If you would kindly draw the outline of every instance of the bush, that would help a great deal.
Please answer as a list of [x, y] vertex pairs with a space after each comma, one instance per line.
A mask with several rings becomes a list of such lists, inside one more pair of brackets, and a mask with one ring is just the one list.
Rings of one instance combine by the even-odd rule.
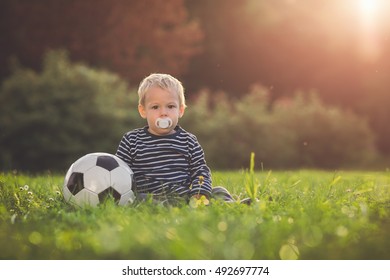
[[[92, 69], [82, 64], [70, 63], [66, 51], [52, 51], [45, 56], [42, 73], [16, 66], [12, 75], [2, 83], [0, 90], [0, 168], [34, 171], [53, 170], [66, 170], [73, 161], [85, 154], [98, 151], [114, 153], [123, 134], [127, 131], [144, 125], [144, 120], [140, 118], [137, 109], [137, 96], [135, 92], [129, 95], [128, 84], [115, 75], [105, 71]], [[271, 103], [268, 90], [261, 87], [255, 87], [246, 95], [240, 99], [230, 99], [222, 92], [212, 93], [207, 91], [201, 92], [189, 107], [181, 123], [184, 128], [197, 136], [205, 151], [207, 161], [212, 169], [235, 169], [248, 167], [251, 152], [255, 152], [257, 168], [262, 165], [267, 169], [312, 167], [317, 168], [330, 168], [368, 166], [375, 156], [374, 137], [366, 121], [351, 113], [323, 105], [316, 95], [296, 94], [294, 98], [281, 100]]]
[[0, 161], [2, 169], [15, 169], [37, 171], [48, 169], [53, 170], [61, 170], [66, 168], [79, 157], [87, 153], [98, 151], [114, 152], [123, 133], [139, 123], [138, 113], [131, 114], [129, 108], [136, 107], [137, 101], [136, 96], [130, 97], [126, 83], [117, 76], [107, 72], [92, 69], [82, 64], [74, 64], [70, 62], [66, 51], [52, 51], [45, 55], [42, 72], [38, 73], [21, 67], [16, 67], [12, 75], [3, 82], [0, 89], [0, 151], [1, 149]]
[[376, 152], [374, 140], [374, 135], [366, 120], [348, 111], [343, 111], [334, 107], [328, 107], [322, 104], [317, 95], [313, 93], [306, 95], [301, 93], [297, 93], [294, 98], [286, 102], [280, 101], [275, 104], [273, 112], [276, 118], [279, 118], [285, 128], [295, 133], [294, 147], [297, 157], [295, 161], [294, 166], [329, 168], [350, 167], [368, 167], [376, 157]]
[[248, 166], [250, 153], [254, 152], [256, 156], [257, 168], [261, 162], [265, 168], [299, 168], [303, 167], [330, 168], [367, 166], [375, 156], [374, 139], [373, 134], [364, 120], [351, 113], [323, 105], [317, 95], [309, 95], [297, 94], [294, 98], [281, 100], [271, 104], [268, 91], [261, 87], [256, 87], [249, 94], [238, 100], [229, 100], [224, 93], [213, 94], [206, 91], [201, 94], [188, 109], [185, 117], [182, 122], [184, 127], [197, 135], [205, 151], [207, 161], [212, 168], [223, 169], [243, 168]]

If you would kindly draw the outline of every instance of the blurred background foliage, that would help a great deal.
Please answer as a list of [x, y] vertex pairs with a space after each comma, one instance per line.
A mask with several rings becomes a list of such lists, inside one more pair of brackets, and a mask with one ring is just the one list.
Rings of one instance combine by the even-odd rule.
[[256, 152], [256, 160], [263, 163], [265, 168], [293, 168], [388, 167], [390, 162], [390, 110], [390, 82], [388, 78], [390, 71], [390, 4], [383, 0], [274, 0], [270, 1], [236, 0], [148, 0], [118, 1], [100, 0], [2, 0], [0, 4], [0, 160], [0, 169], [18, 169], [34, 171], [63, 169], [84, 153], [99, 151], [114, 152], [123, 133], [144, 124], [137, 111], [136, 87], [141, 79], [152, 72], [165, 72], [176, 76], [184, 82], [189, 106], [181, 126], [197, 135], [206, 153], [207, 160], [212, 167], [224, 169], [247, 167], [251, 151]]
[[116, 75], [102, 70], [96, 70], [81, 64], [70, 62], [65, 51], [52, 51], [45, 56], [42, 73], [16, 65], [13, 75], [3, 81], [0, 91], [0, 126], [2, 130], [0, 137], [1, 161], [2, 167], [7, 169], [12, 168], [35, 171], [63, 169], [83, 154], [96, 151], [104, 151], [115, 153], [117, 145], [122, 135], [128, 128], [141, 125], [137, 111], [129, 109], [138, 105], [137, 95], [128, 95], [127, 83]]
[[358, 168], [370, 166], [377, 158], [373, 134], [366, 121], [355, 114], [324, 105], [319, 99], [317, 94], [297, 92], [292, 99], [275, 101], [271, 108], [270, 99], [270, 92], [265, 88], [255, 87], [248, 94], [237, 100], [229, 100], [224, 94], [214, 95], [209, 92], [203, 92], [187, 111], [182, 121], [182, 125], [195, 133], [203, 146], [207, 157], [212, 167], [226, 169], [247, 167], [249, 163], [249, 156], [252, 151], [256, 154], [257, 168], [262, 164], [264, 168], [332, 168], [351, 167]]
[[[102, 70], [97, 70], [78, 63], [71, 63], [65, 51], [52, 51], [45, 56], [42, 73], [16, 65], [13, 74], [3, 82], [0, 92], [0, 125], [3, 131], [0, 136], [1, 162], [3, 167], [34, 171], [64, 169], [80, 156], [89, 152], [102, 151], [114, 153], [121, 137], [127, 130], [144, 125], [137, 111], [137, 95], [135, 90], [129, 91], [127, 83], [116, 75]], [[368, 163], [375, 154], [375, 150], [372, 133], [364, 120], [351, 113], [347, 113], [334, 108], [329, 108], [322, 104], [316, 95], [297, 94], [293, 99], [276, 101], [271, 108], [269, 92], [266, 88], [256, 87], [251, 92], [239, 99], [231, 100], [223, 93], [215, 94], [205, 90], [193, 101], [181, 123], [184, 128], [196, 134], [204, 148], [211, 167], [222, 169], [241, 168], [247, 166], [249, 153], [254, 152], [266, 167], [279, 168], [316, 167], [331, 168]]]

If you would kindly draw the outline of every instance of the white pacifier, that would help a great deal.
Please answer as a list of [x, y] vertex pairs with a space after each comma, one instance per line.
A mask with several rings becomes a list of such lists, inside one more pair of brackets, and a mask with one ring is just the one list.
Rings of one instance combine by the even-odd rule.
[[158, 118], [156, 121], [156, 126], [162, 129], [166, 129], [170, 127], [171, 125], [172, 127], [172, 123], [173, 123], [171, 119], [169, 118]]

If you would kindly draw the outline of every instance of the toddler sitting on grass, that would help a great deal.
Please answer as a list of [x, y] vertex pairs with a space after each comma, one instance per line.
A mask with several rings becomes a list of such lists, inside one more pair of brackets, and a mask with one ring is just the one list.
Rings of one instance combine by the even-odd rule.
[[[181, 82], [170, 75], [156, 73], [148, 76], [140, 83], [138, 91], [139, 99], [138, 111], [141, 117], [146, 119], [147, 125], [142, 128], [138, 128], [128, 132], [124, 135], [119, 144], [116, 155], [127, 163], [134, 173], [135, 193], [137, 198], [142, 200], [149, 196], [158, 201], [165, 202], [189, 201], [193, 199], [199, 199], [206, 204], [210, 198], [222, 199], [228, 202], [234, 201], [230, 193], [223, 187], [212, 187], [212, 183], [210, 170], [206, 163], [203, 150], [196, 137], [182, 128], [178, 124], [179, 120], [184, 114], [186, 108], [184, 90]], [[247, 199], [240, 202], [249, 204], [251, 200]]]

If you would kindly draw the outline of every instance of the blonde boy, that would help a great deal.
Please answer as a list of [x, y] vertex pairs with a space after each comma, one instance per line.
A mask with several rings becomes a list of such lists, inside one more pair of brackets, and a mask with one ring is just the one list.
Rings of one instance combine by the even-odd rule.
[[178, 124], [179, 120], [184, 114], [186, 106], [185, 102], [184, 89], [180, 81], [168, 74], [154, 73], [145, 78], [140, 84], [138, 89], [139, 101], [138, 109], [140, 116], [146, 120], [147, 126], [135, 129], [126, 133], [120, 142], [116, 155], [125, 161], [134, 172], [135, 186], [135, 193], [140, 198], [150, 195], [155, 199], [161, 201], [176, 201], [182, 199], [188, 201], [191, 197], [199, 198], [204, 195], [207, 199], [215, 195], [227, 201], [234, 201], [226, 189], [220, 187], [212, 189], [212, 184], [210, 170], [206, 163], [203, 150], [195, 136], [181, 128]]

